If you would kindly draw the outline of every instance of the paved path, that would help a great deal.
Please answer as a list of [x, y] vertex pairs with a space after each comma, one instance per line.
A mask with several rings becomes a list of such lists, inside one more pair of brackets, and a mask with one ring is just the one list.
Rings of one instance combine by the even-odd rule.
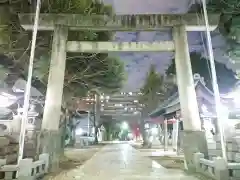
[[147, 157], [142, 156], [139, 151], [136, 150], [127, 144], [113, 144], [111, 145], [107, 145], [98, 152], [88, 161], [82, 166], [76, 169], [69, 171], [66, 175], [64, 179], [69, 180], [77, 180], [75, 179], [84, 180], [174, 180], [197, 180], [196, 178], [189, 176], [185, 175], [182, 171], [178, 170], [172, 170], [166, 169], [161, 166], [156, 162]]

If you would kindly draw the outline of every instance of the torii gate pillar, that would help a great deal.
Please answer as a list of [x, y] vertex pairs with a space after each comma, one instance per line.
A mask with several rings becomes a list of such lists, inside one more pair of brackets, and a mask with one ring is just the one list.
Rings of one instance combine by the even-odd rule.
[[44, 109], [44, 114], [42, 124], [42, 129], [59, 131], [59, 121], [61, 112], [62, 100], [64, 81], [65, 70], [66, 62], [66, 47], [68, 32], [68, 28], [60, 25], [57, 25], [54, 30], [52, 48], [50, 66], [49, 70], [48, 85], [46, 95], [46, 99]]
[[[61, 116], [61, 111], [63, 91], [66, 60], [66, 46], [68, 34], [68, 28], [61, 25], [57, 25], [54, 30], [53, 37], [51, 57], [49, 72], [48, 83], [45, 102], [43, 118], [42, 123], [43, 137], [42, 139], [44, 142], [43, 152], [51, 153], [50, 157], [51, 159], [50, 167], [50, 171], [57, 171], [59, 164], [59, 158], [61, 147], [62, 140], [60, 140], [62, 136], [61, 132], [59, 129], [59, 124]], [[60, 152], [54, 152], [58, 150]]]
[[187, 164], [188, 170], [192, 171], [196, 168], [193, 163], [193, 157], [194, 153], [199, 152], [204, 153], [207, 157], [207, 145], [204, 131], [201, 131], [201, 124], [198, 107], [196, 95], [194, 82], [188, 45], [186, 27], [184, 25], [173, 27], [173, 37], [175, 44], [175, 60], [177, 80], [181, 110], [181, 114], [183, 119], [183, 123], [184, 129], [182, 136], [183, 140], [183, 146], [185, 158]]

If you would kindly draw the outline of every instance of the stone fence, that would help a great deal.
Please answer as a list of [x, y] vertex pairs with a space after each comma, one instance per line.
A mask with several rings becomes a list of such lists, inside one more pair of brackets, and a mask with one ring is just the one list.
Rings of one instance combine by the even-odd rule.
[[223, 158], [219, 157], [214, 157], [212, 160], [204, 159], [204, 155], [201, 153], [195, 153], [194, 156], [194, 163], [196, 168], [196, 172], [203, 174], [208, 177], [217, 180], [239, 180], [240, 178], [240, 163], [227, 163]]
[[[233, 162], [240, 163], [240, 137], [232, 137], [234, 138], [228, 139], [225, 142], [225, 149], [226, 147], [227, 158], [229, 162]], [[210, 160], [214, 159], [213, 158], [218, 156], [222, 156], [222, 150], [220, 141], [217, 140], [217, 141], [208, 142], [208, 155]]]
[[33, 159], [28, 158], [26, 159], [22, 159], [19, 163], [18, 165], [6, 165], [6, 161], [5, 164], [1, 162], [0, 173], [0, 180], [33, 180], [37, 179], [41, 177], [48, 172], [49, 162], [49, 155], [47, 154], [42, 154], [39, 156], [39, 160], [33, 162]]

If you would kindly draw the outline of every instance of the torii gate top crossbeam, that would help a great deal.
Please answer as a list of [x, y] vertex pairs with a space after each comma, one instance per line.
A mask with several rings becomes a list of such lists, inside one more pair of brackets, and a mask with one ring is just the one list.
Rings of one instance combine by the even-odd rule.
[[[53, 30], [55, 25], [62, 25], [69, 26], [69, 30], [82, 30], [89, 29], [97, 31], [154, 31], [161, 30], [165, 28], [170, 28], [174, 26], [181, 25], [185, 25], [187, 31], [202, 31], [206, 30], [204, 19], [201, 15], [193, 14], [167, 14], [137, 15], [117, 15], [113, 16], [99, 15], [92, 15], [88, 16], [79, 14], [40, 14], [39, 21], [39, 30]], [[32, 30], [33, 26], [34, 14], [19, 14], [19, 19], [21, 24], [24, 29], [28, 30]], [[216, 28], [219, 22], [220, 14], [209, 14], [209, 23], [212, 31]]]

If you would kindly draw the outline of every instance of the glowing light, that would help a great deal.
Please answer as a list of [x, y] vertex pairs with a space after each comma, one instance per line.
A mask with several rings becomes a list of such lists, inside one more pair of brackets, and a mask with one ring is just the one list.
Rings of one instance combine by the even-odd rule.
[[83, 132], [82, 128], [78, 128], [80, 129], [76, 129], [75, 133], [77, 134], [75, 135], [82, 135], [83, 133]]
[[129, 92], [129, 95], [133, 95], [133, 93], [131, 92]]
[[152, 128], [151, 130], [152, 134], [156, 135], [157, 133], [158, 135], [158, 129], [156, 128]]
[[115, 107], [122, 107], [124, 105], [120, 104], [114, 104]]
[[122, 129], [126, 129], [124, 130], [128, 129], [128, 124], [125, 122], [123, 122], [122, 125]]
[[101, 94], [100, 99], [104, 99], [104, 95], [103, 97]]
[[138, 103], [138, 100], [134, 100], [134, 103]]
[[110, 100], [110, 96], [106, 96], [107, 101], [109, 98]]
[[149, 128], [149, 124], [147, 122], [145, 125], [146, 130], [147, 129]]

